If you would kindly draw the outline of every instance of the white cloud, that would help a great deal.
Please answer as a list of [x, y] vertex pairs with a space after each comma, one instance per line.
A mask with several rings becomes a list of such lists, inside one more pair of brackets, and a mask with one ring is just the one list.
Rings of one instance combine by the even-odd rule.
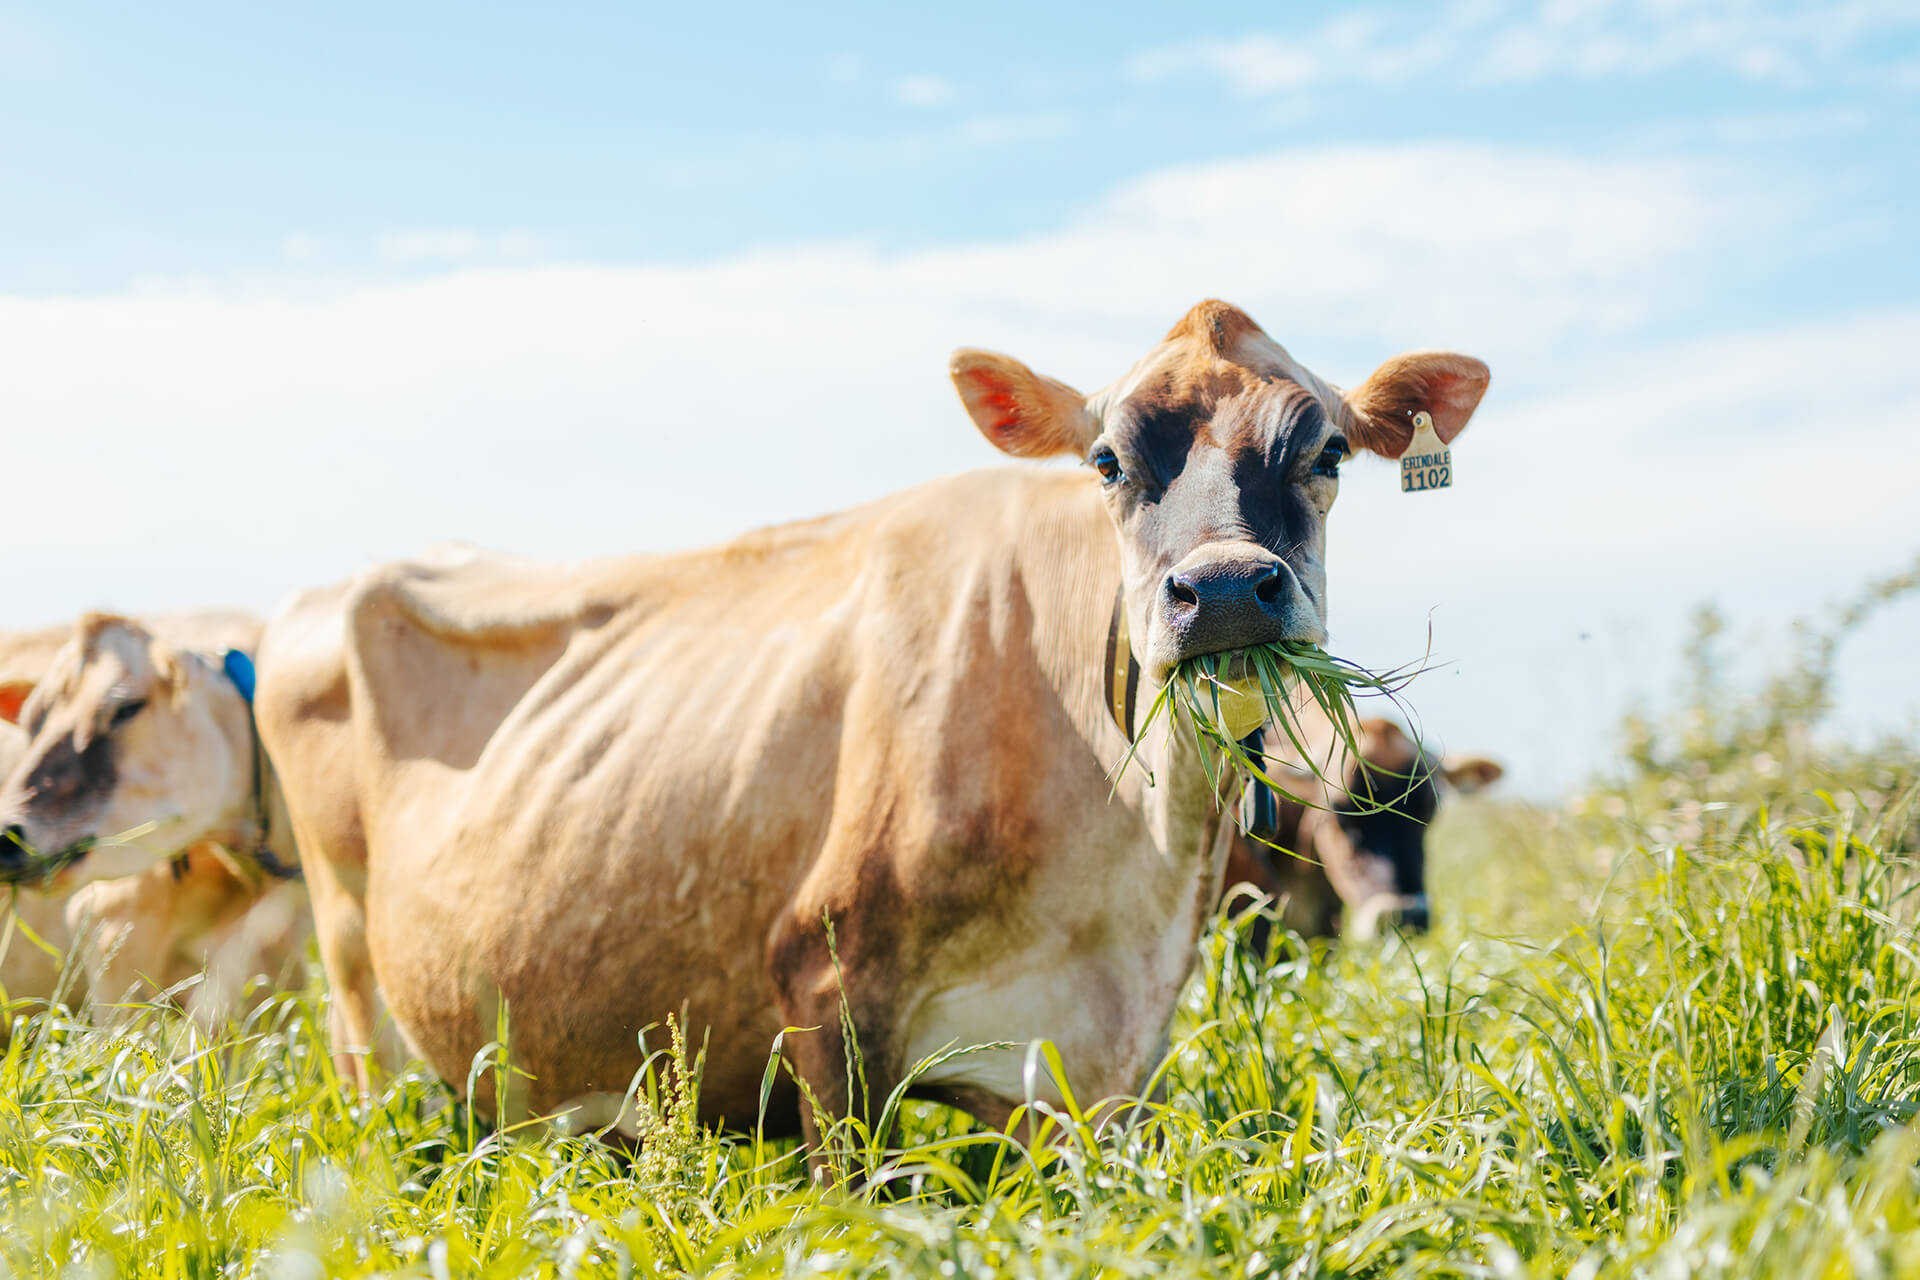
[[[1567, 669], [1568, 630], [1675, 611], [1713, 585], [1791, 611], [1866, 573], [1857, 549], [1918, 537], [1897, 467], [1854, 468], [1848, 458], [1885, 456], [1920, 417], [1919, 316], [1905, 311], [1659, 351], [1639, 335], [1715, 279], [1773, 251], [1789, 216], [1736, 173], [1651, 159], [1595, 160], [1521, 149], [1429, 145], [1306, 149], [1163, 172], [1121, 186], [1064, 227], [1044, 234], [894, 254], [856, 245], [788, 245], [691, 266], [485, 265], [378, 282], [153, 288], [117, 297], [0, 297], [8, 524], [44, 551], [10, 557], [4, 625], [22, 625], [98, 605], [138, 609], [231, 601], [265, 608], [285, 591], [453, 537], [556, 558], [700, 544], [758, 524], [820, 512], [996, 458], [959, 413], [943, 368], [954, 345], [997, 346], [1087, 388], [1117, 376], [1191, 303], [1211, 293], [1235, 299], [1326, 377], [1350, 383], [1395, 349], [1458, 346], [1494, 364], [1494, 395], [1457, 451], [1461, 488], [1429, 499], [1401, 498], [1386, 467], [1354, 466], [1335, 524], [1335, 634], [1363, 658], [1403, 659], [1436, 604], [1441, 651], [1473, 662], [1419, 688], [1431, 724], [1465, 746], [1525, 745], [1543, 778], [1531, 735], [1565, 727], [1564, 688], [1517, 700], [1508, 688], [1515, 668]], [[1888, 686], [1912, 700], [1913, 676], [1894, 673]]]
[[399, 230], [383, 234], [376, 241], [376, 250], [382, 259], [393, 263], [450, 262], [480, 259], [524, 259], [537, 256], [543, 248], [540, 238], [524, 231], [483, 232], [465, 228], [421, 228]]
[[896, 101], [902, 105], [921, 108], [939, 107], [948, 103], [955, 97], [953, 86], [946, 80], [936, 75], [922, 73], [901, 77], [893, 83], [893, 94]]
[[1638, 0], [1634, 2], [1535, 0], [1513, 13], [1503, 5], [1461, 4], [1419, 12], [1432, 18], [1350, 12], [1287, 36], [1255, 32], [1235, 39], [1203, 38], [1140, 53], [1129, 64], [1134, 76], [1146, 81], [1193, 73], [1217, 75], [1242, 97], [1297, 93], [1331, 85], [1401, 86], [1417, 93], [1421, 81], [1489, 85], [1534, 82], [1557, 76], [1592, 78], [1641, 76], [1688, 67], [1716, 70], [1756, 82], [1797, 86], [1883, 32], [1920, 27], [1920, 9], [1908, 0], [1834, 0], [1812, 4], [1769, 4], [1738, 0]]
[[1013, 241], [963, 246], [882, 261], [844, 253], [831, 269], [846, 288], [859, 284], [890, 291], [947, 290], [1045, 312], [1148, 318], [1175, 311], [1203, 292], [1260, 301], [1277, 324], [1343, 340], [1447, 332], [1478, 343], [1550, 344], [1571, 331], [1618, 332], [1672, 301], [1707, 268], [1694, 251], [1772, 239], [1781, 199], [1739, 175], [1690, 164], [1645, 160], [1577, 160], [1543, 151], [1434, 143], [1414, 146], [1300, 148], [1263, 157], [1172, 169], [1123, 185], [1063, 231]]

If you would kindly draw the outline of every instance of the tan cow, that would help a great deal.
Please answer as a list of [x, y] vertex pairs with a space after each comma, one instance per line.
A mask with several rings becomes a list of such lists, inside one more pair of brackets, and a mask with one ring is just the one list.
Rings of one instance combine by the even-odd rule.
[[[364, 1078], [378, 986], [402, 1031], [443, 1077], [459, 1086], [507, 1007], [520, 1096], [494, 1099], [489, 1073], [475, 1102], [498, 1116], [570, 1108], [576, 1122], [612, 1120], [642, 1058], [641, 1035], [678, 1016], [707, 1055], [700, 1102], [707, 1119], [752, 1124], [770, 1048], [785, 1027], [784, 1055], [829, 1115], [867, 1111], [927, 1057], [949, 1047], [1053, 1040], [1082, 1099], [1137, 1090], [1157, 1063], [1200, 930], [1220, 896], [1230, 823], [1181, 735], [1156, 727], [1116, 786], [1109, 775], [1129, 745], [1106, 709], [1103, 659], [1117, 612], [1148, 683], [1186, 656], [1325, 634], [1324, 522], [1350, 449], [1398, 455], [1420, 410], [1452, 440], [1488, 385], [1485, 365], [1452, 353], [1400, 356], [1346, 394], [1306, 371], [1238, 309], [1212, 301], [1195, 308], [1123, 379], [1089, 397], [986, 351], [956, 353], [952, 376], [979, 430], [1010, 455], [1080, 457], [1089, 470], [1011, 469], [945, 479], [848, 512], [752, 534], [712, 550], [539, 568], [517, 563], [395, 564], [297, 599], [269, 625], [261, 656], [260, 729], [284, 783], [314, 902], [343, 1067]], [[1021, 1047], [965, 1053], [921, 1072], [915, 1090], [1000, 1125], [1027, 1096], [1059, 1097]], [[767, 1122], [817, 1133], [817, 1118], [783, 1080]], [[843, 1003], [863, 1064], [856, 1078], [841, 1033]]]
[[[1305, 937], [1369, 937], [1387, 922], [1416, 932], [1429, 926], [1425, 839], [1445, 790], [1471, 793], [1498, 780], [1505, 772], [1497, 762], [1478, 756], [1434, 757], [1389, 718], [1369, 717], [1356, 721], [1358, 754], [1350, 753], [1316, 705], [1303, 711], [1296, 728], [1317, 767], [1308, 771], [1282, 731], [1270, 725], [1265, 732], [1270, 767], [1291, 794], [1274, 796], [1274, 830], [1260, 838], [1236, 832], [1225, 873], [1230, 899], [1234, 885], [1247, 884], [1276, 901], [1281, 924]], [[1263, 918], [1249, 928], [1248, 941], [1258, 955], [1266, 952], [1269, 931]]]
[[[205, 976], [184, 998], [193, 1013], [210, 1021], [230, 1012], [241, 985], [255, 973], [291, 977], [311, 929], [303, 886], [278, 874], [287, 868], [231, 851], [256, 847], [245, 816], [182, 829], [171, 810], [178, 797], [217, 796], [202, 806], [253, 809], [253, 735], [244, 701], [223, 670], [216, 681], [189, 678], [194, 669], [216, 669], [217, 653], [256, 646], [260, 623], [238, 614], [195, 614], [155, 619], [147, 626], [109, 615], [90, 615], [75, 627], [0, 637], [0, 827], [0, 861], [24, 887], [11, 890], [13, 912], [46, 946], [37, 945], [16, 928], [0, 961], [0, 981], [11, 999], [92, 996], [108, 1004]], [[60, 842], [76, 822], [108, 836], [129, 827], [173, 834], [173, 841], [132, 845], [137, 857], [99, 842]], [[30, 855], [37, 842], [52, 851], [78, 844], [80, 857], [37, 863]], [[210, 739], [199, 730], [221, 723], [245, 735], [238, 754], [226, 738]], [[59, 982], [70, 950], [84, 968], [63, 989]], [[103, 818], [137, 803], [153, 806], [143, 814]], [[88, 754], [107, 755], [110, 768], [87, 770]], [[35, 729], [31, 736], [12, 722], [23, 719]]]

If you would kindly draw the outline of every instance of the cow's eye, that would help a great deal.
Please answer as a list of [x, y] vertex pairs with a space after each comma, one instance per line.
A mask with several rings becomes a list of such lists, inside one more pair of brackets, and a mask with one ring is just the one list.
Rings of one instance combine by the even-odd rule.
[[113, 711], [110, 721], [111, 727], [118, 728], [126, 724], [139, 714], [147, 705], [147, 701], [143, 699], [136, 699], [122, 703]]
[[1095, 452], [1090, 460], [1091, 464], [1100, 474], [1104, 483], [1111, 485], [1121, 479], [1124, 473], [1115, 453], [1109, 448], [1101, 448]]
[[1336, 441], [1323, 448], [1312, 467], [1312, 475], [1337, 478], [1340, 464], [1346, 456], [1346, 450], [1341, 443]]

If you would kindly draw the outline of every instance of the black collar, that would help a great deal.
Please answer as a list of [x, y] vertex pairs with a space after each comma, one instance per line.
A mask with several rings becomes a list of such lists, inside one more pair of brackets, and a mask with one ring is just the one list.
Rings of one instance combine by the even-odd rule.
[[261, 741], [255, 714], [254, 701], [257, 680], [253, 662], [247, 654], [237, 649], [227, 649], [220, 656], [221, 668], [242, 698], [248, 710], [250, 735], [253, 755], [252, 800], [257, 833], [256, 846], [248, 856], [268, 877], [278, 880], [300, 879], [303, 871], [297, 861], [290, 863], [283, 861], [269, 848], [270, 812], [265, 792], [267, 775], [271, 766]]
[[1131, 647], [1123, 583], [1116, 592], [1106, 647], [1105, 684], [1107, 707], [1115, 722], [1130, 744], [1134, 741], [1135, 706], [1140, 676], [1140, 669]]

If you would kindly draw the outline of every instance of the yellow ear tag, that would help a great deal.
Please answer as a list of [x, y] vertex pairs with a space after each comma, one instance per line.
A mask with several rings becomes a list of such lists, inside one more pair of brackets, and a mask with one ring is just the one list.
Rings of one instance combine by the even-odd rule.
[[1409, 493], [1448, 487], [1452, 484], [1451, 449], [1440, 440], [1435, 431], [1431, 415], [1424, 410], [1414, 414], [1414, 434], [1407, 449], [1400, 459], [1402, 491]]

